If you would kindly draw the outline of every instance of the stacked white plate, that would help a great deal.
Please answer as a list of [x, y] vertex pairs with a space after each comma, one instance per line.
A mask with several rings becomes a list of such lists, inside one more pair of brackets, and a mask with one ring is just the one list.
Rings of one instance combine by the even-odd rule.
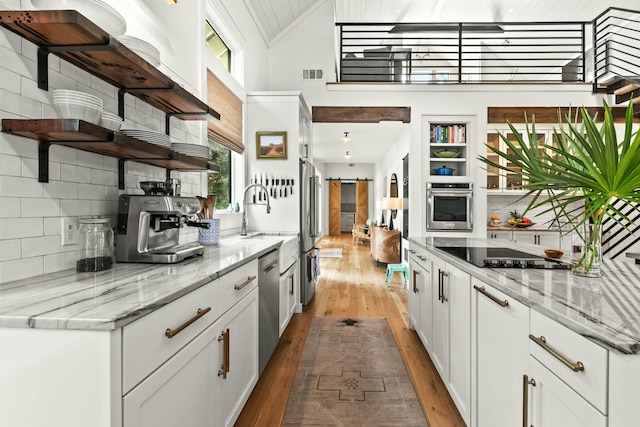
[[147, 42], [141, 39], [131, 36], [124, 35], [117, 38], [119, 42], [126, 46], [148, 62], [155, 67], [158, 67], [161, 63], [160, 56], [160, 52], [154, 46]]
[[179, 153], [208, 160], [210, 159], [210, 148], [207, 146], [196, 144], [187, 143], [171, 142], [171, 149]]
[[103, 127], [113, 131], [119, 131], [122, 125], [123, 121], [121, 117], [117, 114], [105, 111], [103, 111], [101, 116], [100, 125]]
[[170, 148], [171, 144], [170, 137], [164, 133], [153, 131], [144, 130], [136, 129], [121, 129], [119, 132], [127, 136], [135, 138], [140, 140]]
[[31, 0], [32, 5], [37, 9], [52, 10], [76, 10], [94, 23], [108, 33], [116, 37], [124, 34], [126, 30], [126, 21], [117, 11], [103, 1], [97, 0]]
[[59, 89], [61, 90], [54, 90], [52, 95], [53, 107], [60, 117], [70, 119], [79, 119], [90, 122], [95, 124], [99, 124], [103, 110], [103, 100], [96, 96], [87, 93], [76, 91]]

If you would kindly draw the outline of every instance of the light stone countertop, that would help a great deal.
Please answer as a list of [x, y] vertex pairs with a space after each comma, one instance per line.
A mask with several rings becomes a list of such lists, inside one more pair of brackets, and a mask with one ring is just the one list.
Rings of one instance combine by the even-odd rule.
[[416, 245], [422, 248], [528, 306], [587, 338], [617, 352], [628, 354], [640, 354], [640, 266], [629, 262], [606, 260], [602, 268], [603, 278], [589, 278], [573, 275], [570, 270], [491, 268], [478, 267], [436, 248], [439, 246], [508, 247], [543, 256], [540, 246], [519, 244], [515, 246], [507, 241], [492, 239], [458, 238], [420, 238], [409, 237], [410, 245]]
[[204, 255], [171, 264], [116, 263], [112, 269], [95, 273], [77, 273], [73, 269], [7, 283], [0, 284], [0, 327], [9, 328], [73, 329], [88, 330], [115, 330], [169, 303], [224, 274], [279, 247], [285, 238], [274, 234], [256, 236], [244, 239], [239, 237], [222, 238], [219, 245], [205, 246]]

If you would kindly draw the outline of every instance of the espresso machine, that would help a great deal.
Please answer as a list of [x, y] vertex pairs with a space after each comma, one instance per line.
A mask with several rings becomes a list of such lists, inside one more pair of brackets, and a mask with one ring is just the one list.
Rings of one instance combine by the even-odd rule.
[[198, 242], [179, 244], [180, 231], [184, 226], [193, 227], [208, 228], [210, 224], [197, 221], [200, 210], [200, 201], [194, 197], [185, 197], [162, 195], [120, 195], [119, 202], [116, 235], [116, 261], [121, 262], [164, 263], [176, 263], [193, 256], [202, 255], [205, 248]]

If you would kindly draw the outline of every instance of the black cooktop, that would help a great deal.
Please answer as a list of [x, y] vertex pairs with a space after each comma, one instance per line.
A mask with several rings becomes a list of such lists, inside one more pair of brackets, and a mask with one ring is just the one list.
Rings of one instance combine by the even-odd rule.
[[463, 260], [480, 267], [503, 268], [527, 268], [550, 269], [566, 269], [570, 267], [567, 264], [561, 261], [509, 248], [491, 247], [443, 246], [436, 246], [436, 248], [446, 252]]

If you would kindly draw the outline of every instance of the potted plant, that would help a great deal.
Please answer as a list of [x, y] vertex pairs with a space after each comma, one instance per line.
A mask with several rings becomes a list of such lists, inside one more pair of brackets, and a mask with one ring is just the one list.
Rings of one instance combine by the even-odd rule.
[[578, 239], [572, 258], [574, 274], [596, 277], [600, 276], [602, 223], [606, 217], [619, 223], [628, 231], [632, 221], [612, 203], [619, 200], [627, 202], [637, 210], [640, 202], [640, 132], [633, 132], [633, 105], [630, 101], [626, 111], [623, 135], [617, 134], [611, 108], [604, 102], [604, 119], [599, 129], [596, 123], [596, 117], [591, 117], [585, 108], [578, 108], [572, 124], [570, 111], [564, 121], [559, 112], [559, 129], [554, 129], [555, 145], [539, 143], [535, 135], [535, 117], [528, 123], [525, 114], [526, 136], [521, 136], [512, 124], [508, 124], [516, 140], [514, 144], [504, 134], [499, 135], [509, 149], [502, 151], [487, 144], [488, 149], [507, 160], [506, 166], [482, 156], [478, 159], [488, 165], [519, 176], [521, 184], [515, 187], [528, 191], [523, 197], [533, 196], [523, 215], [535, 208], [540, 208], [542, 213], [552, 213], [568, 222]]

